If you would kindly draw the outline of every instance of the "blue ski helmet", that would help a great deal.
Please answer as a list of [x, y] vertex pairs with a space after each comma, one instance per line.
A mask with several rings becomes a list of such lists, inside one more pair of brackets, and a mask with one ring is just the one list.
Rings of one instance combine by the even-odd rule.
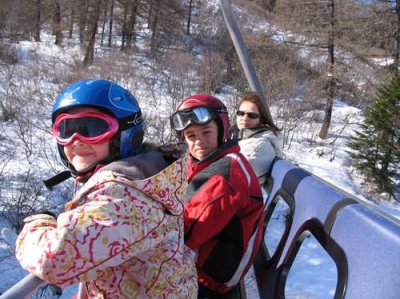
[[[140, 108], [136, 99], [131, 93], [122, 87], [115, 83], [107, 80], [95, 79], [89, 79], [76, 82], [70, 85], [65, 89], [61, 93], [56, 100], [52, 112], [52, 123], [54, 124], [56, 117], [61, 113], [75, 107], [90, 107], [95, 108], [109, 114], [117, 119], [119, 123], [119, 128], [117, 133], [113, 139], [116, 139], [117, 154], [114, 160], [118, 158], [125, 158], [139, 153], [142, 147], [144, 131], [143, 119]], [[68, 166], [62, 147], [59, 144], [59, 151], [64, 163]]]

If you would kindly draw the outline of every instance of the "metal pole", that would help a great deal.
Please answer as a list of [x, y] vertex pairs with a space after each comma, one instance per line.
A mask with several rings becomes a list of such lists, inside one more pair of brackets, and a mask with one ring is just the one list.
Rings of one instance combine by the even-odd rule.
[[46, 282], [42, 280], [36, 276], [32, 274], [29, 274], [26, 276], [16, 284], [1, 295], [0, 294], [0, 299], [21, 299], [26, 298], [31, 295], [32, 295], [34, 291], [38, 289], [41, 286], [46, 283]]
[[233, 15], [230, 0], [221, 0], [220, 2], [224, 17], [224, 19], [239, 58], [249, 84], [252, 91], [256, 92], [260, 98], [261, 98], [268, 116], [270, 124], [274, 124], [272, 117], [270, 113], [266, 98], [265, 98], [261, 87], [256, 74], [252, 63], [248, 54], [246, 46]]

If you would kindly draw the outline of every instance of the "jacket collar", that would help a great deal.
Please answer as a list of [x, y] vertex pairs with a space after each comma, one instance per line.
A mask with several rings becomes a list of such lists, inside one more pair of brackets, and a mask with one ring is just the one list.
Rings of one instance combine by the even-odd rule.
[[196, 174], [202, 170], [222, 157], [227, 155], [227, 154], [240, 151], [240, 148], [238, 144], [238, 140], [229, 140], [217, 148], [203, 159], [201, 160], [196, 159], [192, 155], [189, 164], [188, 180], [190, 181], [192, 177], [192, 176]]
[[268, 128], [264, 125], [259, 126], [254, 128], [245, 128], [241, 130], [240, 134], [241, 138], [239, 139], [246, 139], [252, 137], [257, 134], [263, 132], [268, 131]]

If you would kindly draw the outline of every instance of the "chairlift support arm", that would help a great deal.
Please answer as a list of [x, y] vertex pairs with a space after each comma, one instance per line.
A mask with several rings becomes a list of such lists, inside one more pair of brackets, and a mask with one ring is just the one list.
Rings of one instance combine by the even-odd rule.
[[230, 0], [220, 0], [220, 2], [225, 22], [237, 53], [249, 84], [252, 91], [256, 92], [261, 99], [268, 116], [268, 120], [270, 124], [274, 124], [268, 105], [255, 71], [253, 65], [251, 61], [243, 38], [235, 20], [233, 16], [231, 3]]

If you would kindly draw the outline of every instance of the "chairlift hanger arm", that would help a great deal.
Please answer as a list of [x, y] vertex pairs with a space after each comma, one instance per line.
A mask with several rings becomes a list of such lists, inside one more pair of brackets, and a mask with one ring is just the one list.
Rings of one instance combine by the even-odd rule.
[[269, 119], [267, 120], [269, 124], [274, 125], [274, 123], [265, 97], [255, 71], [252, 63], [249, 56], [244, 40], [242, 36], [235, 20], [233, 16], [231, 3], [230, 0], [220, 0], [221, 7], [224, 17], [225, 23], [227, 27], [229, 32], [235, 48], [240, 60], [243, 69], [252, 91], [256, 92], [261, 99]]

